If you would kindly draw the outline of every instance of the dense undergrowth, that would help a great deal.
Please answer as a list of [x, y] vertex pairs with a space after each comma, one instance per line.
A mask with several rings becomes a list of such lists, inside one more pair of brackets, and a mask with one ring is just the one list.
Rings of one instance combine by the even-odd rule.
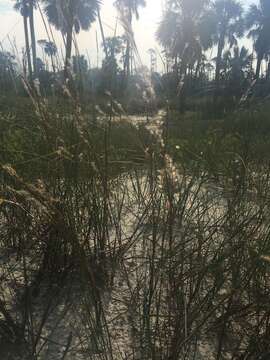
[[268, 165], [269, 133], [268, 104], [232, 112], [223, 117], [207, 120], [198, 112], [179, 113], [168, 108], [158, 121], [153, 117], [144, 125], [125, 115], [119, 105], [108, 95], [108, 108], [86, 109], [71, 97], [64, 99], [62, 104], [52, 104], [32, 91], [32, 100], [26, 98], [1, 108], [1, 125], [0, 262], [1, 289], [0, 306], [0, 355], [7, 359], [105, 359], [131, 358], [136, 359], [266, 359], [269, 355], [270, 312], [269, 307], [269, 170]]
[[[14, 3], [21, 16], [24, 26], [25, 48], [21, 59], [15, 41], [11, 42], [9, 32], [4, 39], [12, 49], [12, 54], [1, 43], [0, 60], [0, 360], [43, 360], [266, 360], [270, 358], [270, 309], [269, 305], [270, 237], [269, 203], [270, 183], [269, 158], [270, 145], [269, 94], [270, 75], [269, 48], [269, 1], [261, 0], [246, 10], [237, 0], [212, 0], [166, 1], [156, 35], [162, 50], [149, 49], [150, 71], [142, 63], [134, 37], [133, 23], [147, 3], [143, 0], [115, 0], [118, 27], [111, 18], [112, 37], [106, 37], [102, 16], [102, 1], [49, 1], [21, 0]], [[87, 56], [80, 53], [76, 35], [82, 29], [89, 29], [96, 19], [99, 26], [102, 44], [96, 31], [97, 59], [93, 59], [94, 44], [89, 44]], [[39, 11], [47, 38], [38, 39], [35, 17]], [[58, 47], [52, 25], [60, 31], [64, 46]], [[240, 39], [251, 46], [239, 47]]]

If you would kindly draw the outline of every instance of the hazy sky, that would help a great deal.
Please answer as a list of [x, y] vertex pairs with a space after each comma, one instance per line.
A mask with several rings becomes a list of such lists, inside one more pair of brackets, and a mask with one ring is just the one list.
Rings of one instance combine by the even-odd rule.
[[[154, 48], [158, 45], [155, 40], [155, 33], [162, 14], [162, 2], [165, 0], [147, 0], [147, 7], [140, 10], [140, 20], [135, 22], [134, 23], [134, 28], [135, 36], [142, 60], [147, 66], [149, 62], [149, 56], [146, 51], [150, 48]], [[24, 45], [23, 24], [22, 17], [12, 9], [15, 2], [15, 0], [0, 0], [0, 41], [4, 48], [10, 49], [11, 45], [9, 44], [16, 41], [16, 47], [20, 52]], [[81, 52], [85, 54], [87, 49], [92, 64], [95, 66], [97, 62], [96, 47], [96, 25], [93, 25], [90, 32], [82, 32], [78, 37], [78, 44]], [[117, 15], [113, 4], [114, 0], [103, 0], [102, 13], [102, 17], [104, 24], [105, 36], [113, 36], [115, 25], [116, 25]], [[36, 11], [36, 21], [37, 39], [41, 39], [46, 38], [46, 34], [44, 28], [40, 15]], [[241, 2], [246, 5], [256, 2], [256, 0], [245, 0]], [[56, 40], [58, 44], [62, 43], [60, 35], [56, 34]], [[120, 24], [117, 29], [118, 33], [122, 33]], [[99, 29], [98, 31], [98, 37], [100, 38]]]

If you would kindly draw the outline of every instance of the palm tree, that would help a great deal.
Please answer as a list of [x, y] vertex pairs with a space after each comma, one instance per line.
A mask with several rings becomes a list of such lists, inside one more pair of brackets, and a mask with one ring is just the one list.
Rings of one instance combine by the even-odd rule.
[[77, 55], [72, 57], [72, 61], [73, 71], [75, 75], [77, 75], [81, 76], [86, 74], [88, 70], [88, 64], [87, 60], [86, 60], [84, 55]]
[[270, 4], [269, 0], [260, 0], [259, 5], [251, 5], [248, 12], [246, 16], [246, 27], [250, 30], [247, 36], [253, 38], [254, 42], [254, 48], [257, 54], [257, 63], [255, 77], [257, 79], [259, 79], [261, 70], [261, 64], [264, 58], [268, 57], [270, 50]]
[[37, 58], [36, 61], [37, 70], [37, 74], [40, 74], [41, 71], [42, 73], [45, 69], [45, 65], [43, 61], [41, 60], [43, 59]]
[[121, 54], [125, 48], [125, 37], [123, 36], [116, 36], [112, 37], [107, 37], [105, 40], [105, 45], [107, 49], [107, 56], [105, 60], [103, 62], [102, 69], [106, 71], [107, 75], [112, 77], [116, 77], [117, 73], [118, 69], [119, 70], [117, 58], [119, 54]]
[[28, 71], [30, 79], [31, 81], [33, 75], [32, 70], [31, 55], [30, 46], [29, 33], [28, 26], [29, 8], [29, 4], [28, 0], [17, 0], [16, 5], [15, 3], [14, 8], [15, 10], [20, 12], [23, 17], [24, 29], [25, 43], [25, 47], [27, 59]]
[[170, 2], [157, 31], [157, 38], [160, 43], [165, 49], [166, 53], [174, 60], [174, 64], [173, 68], [176, 75], [177, 91], [179, 96], [181, 112], [185, 110], [185, 101], [187, 89], [190, 89], [193, 75], [193, 71], [196, 63], [195, 77], [197, 76], [203, 55], [203, 51], [209, 48], [211, 44], [210, 40], [210, 35], [206, 35], [210, 28], [204, 24], [204, 16], [209, 4], [209, 0], [188, 0], [176, 1]]
[[133, 37], [132, 24], [134, 14], [135, 16], [138, 21], [139, 17], [139, 7], [145, 7], [146, 5], [146, 1], [144, 0], [116, 0], [115, 5], [119, 12], [120, 12], [122, 23], [124, 27], [126, 34], [126, 46], [125, 67], [124, 65], [126, 75], [128, 79], [130, 77], [131, 69], [131, 38]]
[[224, 73], [223, 74], [224, 79], [228, 82], [228, 88], [230, 95], [241, 96], [244, 89], [244, 85], [247, 84], [247, 80], [252, 76], [252, 70], [251, 72], [253, 57], [251, 53], [250, 55], [248, 49], [243, 46], [241, 49], [237, 46], [235, 46], [232, 51], [230, 49], [224, 53], [223, 60], [223, 69]]
[[[16, 0], [16, 4], [14, 6], [15, 10], [20, 11], [20, 12], [24, 19], [24, 26], [25, 40], [28, 66], [30, 77], [32, 76], [32, 67], [33, 65], [33, 72], [35, 77], [37, 68], [36, 63], [36, 57], [37, 59], [36, 50], [36, 41], [34, 21], [34, 14], [35, 0]], [[31, 64], [31, 57], [29, 36], [28, 23], [28, 19], [29, 21], [29, 26], [31, 38], [32, 60], [32, 65], [29, 64]]]
[[216, 67], [215, 74], [215, 84], [216, 82], [215, 99], [219, 91], [223, 52], [226, 44], [228, 44], [230, 48], [235, 45], [237, 45], [238, 37], [243, 37], [244, 28], [243, 17], [242, 19], [243, 11], [243, 7], [238, 0], [216, 0], [212, 5], [207, 13], [204, 18], [204, 22], [206, 27], [208, 26], [211, 31], [210, 40], [213, 45], [217, 45]]
[[240, 77], [245, 77], [250, 71], [251, 64], [252, 60], [252, 54], [249, 54], [249, 50], [243, 46], [240, 48], [236, 45], [231, 52], [231, 50], [226, 51], [223, 56], [224, 62], [228, 65], [226, 66], [227, 70], [227, 77], [235, 78]]
[[178, 15], [174, 10], [168, 9], [164, 15], [159, 25], [156, 35], [157, 39], [162, 47], [164, 48], [166, 53], [170, 58], [175, 59], [175, 62], [177, 62], [177, 56], [179, 52], [179, 47], [178, 49], [180, 43], [179, 39], [180, 37], [182, 41], [182, 34], [179, 28], [179, 24]]
[[57, 51], [57, 47], [54, 42], [45, 40], [46, 39], [40, 39], [42, 40], [38, 40], [38, 43], [42, 48], [43, 49], [45, 54], [51, 58], [51, 61], [54, 73], [56, 72], [54, 60], [55, 55], [56, 57]]
[[[160, 24], [156, 35], [159, 42], [165, 49], [167, 54], [174, 60], [174, 68], [179, 76], [181, 77], [185, 76], [188, 68], [192, 67], [196, 64], [200, 63], [204, 50], [208, 49], [211, 44], [210, 40], [210, 34], [208, 34], [210, 29], [209, 24], [204, 23], [204, 17], [208, 4], [208, 0], [184, 0], [177, 2], [178, 1], [171, 2], [169, 7], [167, 9]], [[180, 60], [180, 74], [178, 74], [178, 63]]]
[[1, 89], [9, 89], [13, 84], [15, 88], [16, 91], [16, 86], [15, 79], [16, 69], [17, 65], [15, 61], [15, 56], [8, 52], [4, 51], [0, 51], [0, 83]]
[[212, 40], [213, 44], [217, 44], [216, 71], [215, 70], [216, 93], [217, 95], [219, 88], [221, 67], [222, 63], [222, 57], [224, 48], [226, 43], [231, 47], [237, 44], [238, 38], [243, 36], [244, 27], [242, 15], [243, 15], [243, 8], [241, 4], [236, 0], [216, 0], [213, 5], [207, 17], [209, 22], [210, 23], [214, 24], [214, 31], [212, 35]]
[[120, 54], [122, 49], [123, 49], [123, 45], [124, 37], [119, 36], [115, 36], [113, 37], [109, 37], [105, 38], [105, 44], [107, 48], [108, 56], [109, 59], [115, 59], [116, 61], [116, 56]]
[[65, 45], [66, 49], [65, 64], [65, 77], [67, 78], [69, 74], [69, 70], [71, 63], [73, 32], [79, 33], [81, 29], [88, 30], [91, 25], [95, 20], [100, 6], [100, 0], [44, 0], [45, 6], [45, 12], [50, 22], [65, 35]]
[[34, 12], [35, 0], [28, 0], [29, 2], [29, 21], [31, 37], [32, 56], [33, 62], [33, 71], [35, 77], [37, 73], [37, 63], [36, 44], [35, 28], [34, 21]]

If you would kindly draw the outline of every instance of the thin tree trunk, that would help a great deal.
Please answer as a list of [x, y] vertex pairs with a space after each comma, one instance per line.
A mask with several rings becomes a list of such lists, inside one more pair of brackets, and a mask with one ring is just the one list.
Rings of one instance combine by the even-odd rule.
[[55, 63], [54, 62], [54, 58], [52, 54], [50, 54], [51, 62], [53, 70], [54, 75], [56, 72]]
[[185, 44], [184, 49], [181, 55], [181, 60], [179, 77], [177, 81], [178, 83], [178, 91], [180, 111], [183, 113], [185, 112], [187, 83], [187, 77], [188, 65], [187, 52], [188, 46], [189, 45]]
[[[130, 41], [129, 36], [131, 36], [131, 34], [127, 34], [127, 40], [126, 57], [126, 75], [128, 80], [130, 78], [131, 70], [131, 45]], [[128, 20], [130, 27], [130, 31], [132, 31], [132, 11], [130, 7], [129, 10]]]
[[270, 77], [270, 59], [268, 62], [267, 69], [266, 80], [269, 81]]
[[65, 66], [64, 71], [65, 79], [69, 78], [71, 61], [72, 45], [73, 26], [73, 24], [69, 26], [66, 37], [66, 51], [65, 62]]
[[25, 14], [23, 17], [24, 27], [25, 43], [27, 59], [28, 71], [30, 80], [32, 80], [32, 68], [31, 59], [30, 46], [29, 41], [28, 24], [27, 17]]
[[176, 55], [174, 59], [174, 70], [176, 77], [177, 81], [179, 81], [179, 73], [178, 60], [178, 56]]
[[107, 45], [105, 39], [104, 31], [102, 22], [99, 9], [98, 10], [98, 19], [101, 33], [103, 44], [104, 49], [105, 53], [107, 59], [108, 57], [108, 52]]
[[74, 17], [74, 1], [70, 0], [68, 2], [68, 17], [66, 20], [67, 24], [66, 43], [65, 42], [66, 49], [65, 64], [64, 73], [65, 79], [71, 78], [70, 77], [70, 69], [71, 63], [72, 45], [73, 37]]
[[260, 53], [258, 53], [258, 56], [256, 68], [255, 79], [258, 80], [260, 76], [261, 69], [261, 65], [263, 58], [262, 54]]
[[130, 52], [130, 74], [133, 75], [134, 71], [134, 66], [135, 68], [134, 63], [134, 55], [131, 47]]
[[198, 59], [195, 71], [195, 77], [194, 75], [195, 79], [196, 80], [197, 80], [201, 64], [201, 59], [202, 59], [201, 55], [199, 59]]
[[225, 39], [225, 31], [223, 31], [220, 37], [218, 44], [218, 50], [216, 63], [215, 80], [215, 97], [217, 97], [219, 93], [220, 85], [220, 73], [221, 69], [222, 55], [224, 47]]
[[127, 42], [126, 55], [126, 76], [128, 80], [130, 76], [130, 50], [131, 44], [130, 46], [130, 41], [128, 38]]
[[33, 0], [31, 0], [29, 4], [30, 4], [29, 9], [29, 21], [31, 37], [32, 56], [33, 62], [33, 74], [35, 78], [37, 74], [37, 64], [36, 57], [37, 59], [36, 52], [36, 39], [35, 34], [34, 17], [33, 4]]

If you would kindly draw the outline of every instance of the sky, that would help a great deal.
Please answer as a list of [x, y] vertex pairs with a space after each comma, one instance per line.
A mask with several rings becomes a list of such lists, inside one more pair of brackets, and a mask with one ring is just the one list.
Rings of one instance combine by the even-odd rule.
[[[134, 21], [134, 30], [136, 41], [138, 45], [139, 51], [142, 61], [145, 65], [149, 65], [150, 59], [147, 52], [149, 48], [153, 48], [157, 46], [155, 38], [155, 33], [162, 14], [162, 0], [147, 0], [147, 8], [141, 9], [139, 21]], [[16, 50], [20, 53], [24, 45], [23, 21], [21, 16], [13, 10], [14, 0], [0, 0], [0, 41], [3, 47], [8, 50], [16, 44]], [[99, 29], [95, 23], [88, 32], [83, 31], [79, 34], [77, 39], [80, 52], [87, 55], [90, 59], [91, 63], [96, 67], [98, 60], [100, 66], [102, 59], [101, 49], [99, 59], [97, 58], [96, 33], [101, 44], [101, 37]], [[117, 20], [117, 13], [113, 5], [114, 0], [103, 0], [102, 10], [101, 14], [104, 27], [105, 36], [113, 36]], [[37, 11], [35, 16], [37, 39], [43, 39], [47, 38], [41, 17]], [[62, 44], [61, 36], [59, 32], [55, 34], [57, 45]], [[117, 26], [117, 34], [120, 35], [122, 31], [120, 23]]]
[[[161, 18], [163, 5], [164, 0], [147, 0], [147, 7], [140, 10], [140, 17], [139, 21], [134, 21], [134, 32], [139, 51], [142, 61], [145, 65], [149, 65], [150, 61], [149, 55], [147, 52], [150, 48], [154, 48], [158, 49], [158, 45], [155, 39], [155, 33]], [[10, 50], [12, 47], [14, 52], [20, 53], [24, 45], [23, 21], [21, 16], [13, 10], [14, 0], [0, 0], [0, 42], [4, 48]], [[86, 54], [93, 66], [100, 65], [102, 60], [102, 55], [97, 56], [96, 33], [101, 44], [100, 33], [98, 28], [95, 23], [91, 28], [89, 32], [82, 31], [78, 36], [78, 45], [81, 53]], [[102, 10], [102, 14], [105, 36], [113, 36], [117, 20], [117, 14], [113, 4], [114, 0], [103, 0]], [[47, 39], [46, 34], [40, 14], [36, 12], [35, 17], [36, 25], [37, 39]], [[62, 40], [59, 31], [55, 33], [57, 45], [61, 48]], [[241, 2], [245, 5], [256, 2], [256, 0], [244, 0]], [[117, 34], [120, 35], [122, 30], [120, 24], [117, 27]], [[159, 68], [161, 65], [159, 60]]]

